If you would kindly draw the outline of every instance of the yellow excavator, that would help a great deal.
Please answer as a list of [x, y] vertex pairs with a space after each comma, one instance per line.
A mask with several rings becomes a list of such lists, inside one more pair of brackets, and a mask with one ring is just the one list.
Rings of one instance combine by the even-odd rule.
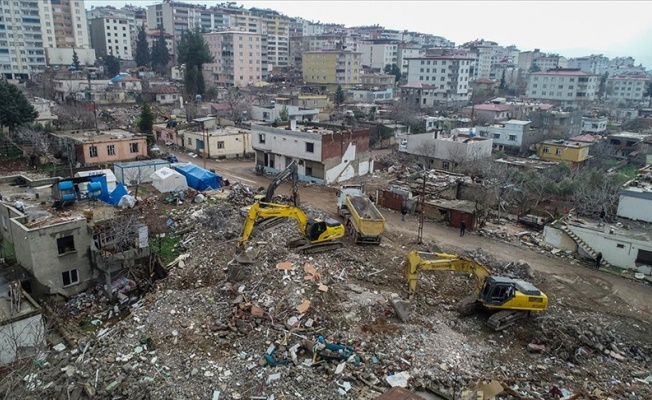
[[257, 222], [263, 220], [270, 218], [291, 218], [296, 220], [303, 235], [303, 237], [288, 242], [288, 247], [292, 248], [301, 253], [305, 254], [326, 251], [336, 248], [343, 247], [343, 243], [338, 240], [345, 236], [345, 228], [343, 224], [336, 220], [329, 218], [323, 220], [310, 218], [300, 209], [296, 207], [277, 204], [256, 202], [249, 209], [243, 228], [236, 255], [236, 261], [243, 263], [249, 262], [247, 258], [243, 255], [244, 249]]
[[472, 274], [476, 281], [477, 293], [465, 299], [460, 306], [460, 312], [465, 315], [469, 315], [479, 308], [493, 312], [486, 324], [497, 331], [507, 328], [520, 319], [527, 317], [534, 312], [542, 312], [547, 309], [548, 297], [531, 283], [506, 277], [493, 276], [488, 268], [474, 261], [458, 255], [442, 253], [430, 253], [414, 251], [410, 251], [404, 264], [404, 273], [408, 283], [409, 294], [413, 295], [416, 291], [420, 271], [458, 271]]

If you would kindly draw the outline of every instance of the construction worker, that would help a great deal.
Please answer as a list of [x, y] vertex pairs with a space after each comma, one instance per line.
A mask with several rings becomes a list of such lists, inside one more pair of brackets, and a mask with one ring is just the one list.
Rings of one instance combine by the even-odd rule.
[[603, 256], [601, 252], [598, 252], [597, 256], [596, 254], [595, 264], [595, 268], [598, 269], [600, 268], [601, 263]]

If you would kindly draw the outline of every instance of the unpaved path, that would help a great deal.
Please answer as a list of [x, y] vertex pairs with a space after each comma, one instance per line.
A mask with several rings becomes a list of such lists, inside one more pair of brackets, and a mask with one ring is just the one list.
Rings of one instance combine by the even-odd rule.
[[[423, 242], [434, 242], [446, 252], [458, 253], [479, 248], [498, 259], [506, 262], [523, 260], [546, 278], [547, 282], [542, 289], [548, 293], [552, 301], [582, 310], [593, 311], [599, 310], [607, 314], [633, 318], [646, 324], [652, 324], [652, 287], [647, 284], [630, 280], [607, 272], [594, 270], [576, 261], [572, 264], [570, 259], [560, 259], [541, 253], [540, 249], [535, 249], [469, 233], [463, 237], [459, 236], [457, 229], [431, 222], [425, 222]], [[418, 218], [409, 215], [406, 222], [401, 221], [399, 213], [386, 209], [381, 209], [387, 221], [386, 243], [404, 252], [419, 247], [416, 243], [418, 226]], [[270, 181], [270, 177], [256, 176], [253, 172], [254, 162], [235, 161], [229, 162], [207, 160], [206, 167], [214, 169], [233, 183], [237, 181], [255, 187], [267, 187]], [[318, 186], [307, 186], [299, 188], [301, 201], [328, 213], [335, 217], [336, 202], [335, 189]], [[197, 158], [191, 158], [184, 154], [177, 155], [181, 161], [189, 161], [201, 166], [204, 160]], [[277, 189], [277, 194], [291, 194], [287, 181]]]

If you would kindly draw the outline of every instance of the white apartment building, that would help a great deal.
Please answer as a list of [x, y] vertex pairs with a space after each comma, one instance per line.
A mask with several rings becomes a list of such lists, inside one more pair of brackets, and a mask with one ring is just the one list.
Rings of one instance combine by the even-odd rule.
[[617, 100], [621, 99], [626, 100], [639, 101], [643, 99], [645, 92], [646, 85], [652, 78], [645, 75], [618, 75], [614, 76], [610, 76], [607, 80], [607, 97], [613, 100]]
[[609, 63], [609, 59], [600, 54], [601, 55], [593, 55], [575, 58], [568, 59], [568, 68], [578, 68], [583, 71], [588, 72], [593, 74], [602, 75], [608, 70]]
[[478, 136], [490, 139], [492, 139], [494, 148], [499, 150], [512, 149], [518, 151], [527, 151], [530, 146], [544, 139], [545, 133], [543, 130], [531, 129], [531, 121], [513, 120], [509, 120], [501, 123], [495, 123], [488, 126], [476, 126], [475, 130]]
[[568, 64], [568, 60], [565, 57], [557, 55], [548, 55], [540, 57], [533, 61], [533, 64], [537, 66], [540, 71], [546, 71], [551, 69], [562, 68], [567, 68]]
[[[44, 69], [46, 65], [46, 58], [44, 52], [44, 43], [42, 37], [42, 27], [40, 17], [40, 2], [34, 1], [1, 1], [0, 8], [4, 29], [0, 30], [0, 71], [8, 79], [26, 79]], [[54, 27], [50, 27], [52, 32]]]
[[543, 101], [555, 101], [567, 106], [572, 105], [577, 105], [581, 102], [591, 101], [595, 100], [599, 85], [599, 76], [577, 69], [556, 69], [552, 70], [531, 73], [528, 77], [528, 81], [526, 93], [526, 98]]
[[[110, 6], [104, 7], [96, 7], [86, 11], [86, 16], [88, 21], [89, 31], [91, 33], [90, 23], [93, 19], [107, 17], [114, 17], [128, 21], [129, 27], [129, 37], [132, 43], [132, 50], [135, 50], [135, 42], [139, 26], [137, 24], [135, 16], [135, 11], [120, 9]], [[90, 38], [90, 42], [92, 42], [92, 38]]]
[[454, 170], [458, 164], [479, 160], [491, 157], [493, 140], [467, 134], [471, 132], [467, 128], [465, 133], [459, 129], [455, 129], [451, 135], [443, 135], [433, 132], [418, 134], [398, 135], [399, 145], [398, 151], [414, 155], [421, 159], [426, 163], [428, 168], [442, 169], [449, 171]]
[[[207, 31], [210, 31], [217, 28], [222, 28], [223, 18], [220, 12], [208, 10], [205, 6], [175, 1], [171, 1], [153, 5], [147, 6], [147, 29], [157, 29], [162, 26], [166, 32], [174, 34], [177, 41], [180, 40], [181, 33], [186, 30], [193, 29], [198, 26]], [[218, 14], [217, 18], [212, 14]]]
[[598, 134], [606, 132], [608, 123], [608, 117], [582, 117], [582, 132], [585, 132], [594, 134]]
[[290, 64], [289, 55], [289, 29], [290, 21], [289, 17], [282, 15], [271, 15], [262, 17], [262, 34], [267, 36], [267, 50], [268, 66], [270, 70], [276, 67], [285, 67]]
[[420, 47], [410, 47], [399, 45], [398, 50], [397, 63], [401, 70], [401, 73], [404, 77], [408, 72], [408, 58], [413, 58], [423, 56], [425, 55], [425, 50]]
[[467, 102], [468, 96], [471, 64], [474, 59], [462, 56], [448, 55], [450, 56], [423, 56], [408, 59], [408, 70], [407, 83], [408, 85], [420, 83], [434, 86], [433, 91], [435, 101], [442, 103], [454, 101], [459, 102]]
[[386, 41], [368, 41], [359, 43], [358, 47], [358, 51], [362, 53], [362, 65], [377, 69], [383, 70], [386, 65], [398, 64], [398, 44]]
[[126, 60], [133, 60], [132, 49], [132, 44], [129, 31], [130, 27], [128, 19], [122, 19], [117, 17], [108, 16], [91, 20], [92, 46], [96, 51], [98, 57], [110, 55]]
[[261, 34], [242, 31], [223, 31], [203, 34], [215, 63], [203, 64], [204, 71], [210, 71], [216, 84], [224, 86], [234, 86], [243, 87], [266, 79], [267, 73], [266, 47]]

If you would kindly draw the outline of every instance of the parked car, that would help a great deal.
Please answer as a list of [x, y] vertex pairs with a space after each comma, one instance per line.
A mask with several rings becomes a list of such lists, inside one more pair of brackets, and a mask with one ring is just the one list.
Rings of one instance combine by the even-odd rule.
[[159, 145], [154, 145], [150, 148], [150, 152], [155, 155], [159, 155], [161, 153], [161, 149], [157, 146]]

